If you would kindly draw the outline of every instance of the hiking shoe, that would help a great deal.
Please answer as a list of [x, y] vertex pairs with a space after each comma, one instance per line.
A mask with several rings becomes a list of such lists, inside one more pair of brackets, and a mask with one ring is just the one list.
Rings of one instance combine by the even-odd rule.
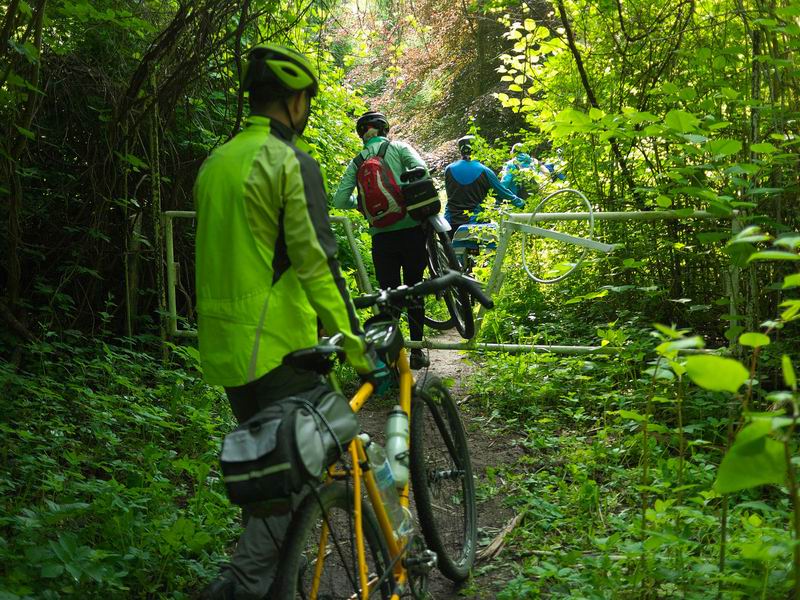
[[201, 593], [199, 600], [235, 600], [236, 590], [236, 583], [230, 579], [223, 577], [219, 577], [219, 578], [211, 582]]
[[418, 370], [429, 366], [430, 362], [429, 357], [425, 355], [421, 349], [412, 349], [410, 355], [410, 368], [413, 370]]

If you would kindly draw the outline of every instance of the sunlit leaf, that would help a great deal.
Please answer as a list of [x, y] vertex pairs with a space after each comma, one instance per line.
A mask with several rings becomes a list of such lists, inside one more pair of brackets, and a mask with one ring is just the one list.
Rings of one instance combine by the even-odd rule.
[[741, 335], [739, 339], [739, 344], [744, 346], [755, 347], [755, 348], [765, 346], [770, 344], [770, 338], [764, 334], [756, 332], [749, 332]]
[[764, 143], [758, 143], [750, 145], [750, 150], [757, 153], [773, 153], [777, 151], [777, 148], [771, 143], [766, 142]]
[[773, 242], [773, 245], [776, 246], [784, 247], [788, 249], [795, 249], [800, 247], [800, 236], [795, 235], [793, 236], [786, 236], [778, 238]]
[[795, 372], [791, 360], [789, 356], [784, 354], [782, 357], [782, 370], [784, 381], [789, 388], [796, 391], [797, 387], [797, 382]]
[[800, 286], [800, 273], [796, 273], [798, 274], [794, 274], [786, 276], [783, 283], [782, 288], [786, 289]]
[[796, 261], [800, 260], [800, 255], [789, 252], [774, 250], [767, 250], [756, 252], [750, 255], [747, 262], [750, 262], [764, 260], [777, 260]]
[[686, 362], [687, 372], [694, 383], [705, 389], [713, 391], [726, 391], [735, 393], [749, 377], [747, 369], [737, 360], [723, 357], [706, 355], [688, 357]]

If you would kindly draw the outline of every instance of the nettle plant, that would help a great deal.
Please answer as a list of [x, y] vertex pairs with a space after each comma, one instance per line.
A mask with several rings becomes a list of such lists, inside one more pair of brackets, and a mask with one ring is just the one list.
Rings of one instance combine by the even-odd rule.
[[[780, 303], [781, 313], [777, 318], [760, 324], [763, 331], [744, 332], [738, 338], [737, 355], [744, 356], [744, 362], [732, 357], [707, 354], [696, 354], [683, 358], [678, 353], [703, 348], [702, 338], [686, 336], [687, 332], [657, 325], [657, 329], [665, 339], [656, 349], [658, 358], [647, 372], [654, 380], [675, 380], [677, 384], [677, 406], [680, 442], [680, 461], [684, 459], [685, 444], [682, 414], [685, 376], [701, 389], [727, 395], [727, 437], [724, 455], [718, 467], [712, 489], [704, 494], [706, 500], [720, 499], [718, 561], [720, 593], [727, 582], [737, 582], [737, 577], [727, 575], [730, 498], [739, 499], [737, 493], [765, 486], [778, 486], [776, 490], [762, 490], [763, 501], [785, 506], [787, 495], [793, 541], [762, 526], [763, 520], [753, 513], [748, 517], [744, 529], [750, 536], [749, 540], [738, 539], [733, 546], [739, 558], [763, 563], [762, 598], [774, 583], [768, 576], [772, 565], [789, 574], [788, 554], [793, 553], [794, 597], [800, 599], [800, 506], [796, 468], [798, 460], [795, 432], [800, 414], [797, 379], [792, 359], [787, 353], [780, 356], [783, 388], [767, 392], [760, 387], [758, 373], [764, 350], [786, 325], [800, 319], [800, 298], [789, 298]], [[648, 400], [647, 413], [643, 419], [642, 519], [641, 524], [644, 553], [648, 548], [648, 541], [656, 529], [653, 509], [649, 506], [648, 492], [652, 483], [648, 468], [648, 435], [652, 435], [651, 417], [655, 398], [654, 392]], [[776, 261], [799, 262], [800, 235], [785, 235], [773, 241], [772, 248], [760, 251], [752, 247], [747, 262]], [[772, 239], [756, 227], [748, 227], [730, 241], [729, 246], [760, 243]], [[783, 277], [782, 289], [787, 290], [800, 287], [800, 271]], [[746, 501], [737, 505], [744, 507], [773, 509], [760, 502]]]

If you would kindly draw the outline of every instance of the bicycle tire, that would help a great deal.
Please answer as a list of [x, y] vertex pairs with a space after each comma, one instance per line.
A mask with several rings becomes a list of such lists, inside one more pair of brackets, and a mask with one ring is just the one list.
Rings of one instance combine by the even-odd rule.
[[[418, 517], [423, 535], [429, 548], [437, 553], [439, 570], [450, 580], [458, 582], [466, 579], [474, 562], [477, 542], [477, 514], [474, 483], [465, 431], [456, 406], [447, 388], [439, 379], [434, 377], [429, 379], [422, 389], [416, 389], [412, 405], [410, 429], [410, 473]], [[456, 514], [456, 518], [449, 518], [451, 514]]]
[[[355, 545], [355, 525], [352, 519], [353, 489], [341, 482], [336, 482], [319, 488], [317, 494], [309, 493], [295, 514], [281, 553], [283, 557], [279, 566], [276, 592], [274, 597], [282, 600], [303, 599], [308, 598], [313, 577], [315, 560], [319, 544], [319, 534], [323, 521], [323, 509], [333, 530], [338, 530], [338, 547], [329, 537], [328, 546], [330, 550], [326, 556], [326, 567], [322, 574], [318, 597], [337, 599], [361, 597]], [[390, 561], [390, 556], [372, 508], [367, 502], [362, 502], [363, 530], [366, 542], [365, 547], [371, 580], [379, 580]], [[391, 576], [381, 585], [379, 597], [388, 600], [391, 596]], [[341, 517], [347, 517], [350, 526], [344, 527]], [[349, 531], [345, 540], [341, 538]], [[350, 560], [349, 565], [341, 564]]]
[[[455, 327], [461, 336], [465, 339], [470, 339], [475, 335], [474, 319], [470, 294], [465, 290], [459, 288], [446, 290], [442, 295], [450, 317], [445, 320], [439, 320], [425, 315], [425, 324], [440, 331], [448, 330]], [[446, 269], [461, 271], [461, 266], [456, 256], [447, 232], [438, 232], [432, 227], [428, 227], [426, 234], [426, 247], [428, 255], [429, 270], [432, 277], [437, 277], [443, 274]]]

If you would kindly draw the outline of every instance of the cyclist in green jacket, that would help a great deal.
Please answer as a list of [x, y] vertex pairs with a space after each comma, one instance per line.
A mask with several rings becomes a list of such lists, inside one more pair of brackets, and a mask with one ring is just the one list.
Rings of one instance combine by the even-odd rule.
[[[381, 288], [395, 288], [401, 286], [401, 270], [403, 283], [410, 286], [421, 281], [427, 264], [427, 253], [424, 232], [419, 222], [407, 214], [397, 222], [381, 227], [369, 227], [372, 238], [372, 255], [377, 279]], [[379, 153], [385, 143], [385, 161], [397, 183], [401, 182], [401, 175], [406, 171], [421, 167], [427, 172], [427, 167], [415, 149], [403, 141], [389, 141], [387, 137], [390, 126], [385, 115], [379, 112], [370, 111], [364, 114], [357, 120], [356, 129], [364, 144], [364, 149], [349, 164], [333, 198], [333, 205], [338, 208], [358, 208], [358, 201], [351, 196], [357, 185], [358, 159], [364, 160]], [[422, 341], [424, 324], [424, 306], [408, 310], [410, 340]], [[429, 365], [429, 358], [419, 349], [412, 349], [409, 360], [411, 369], [420, 369]]]
[[[194, 190], [197, 211], [196, 274], [199, 349], [204, 376], [209, 383], [224, 386], [237, 420], [243, 423], [270, 402], [295, 394], [311, 394], [324, 383], [318, 375], [283, 365], [281, 359], [292, 351], [317, 344], [317, 316], [329, 334], [342, 332], [348, 361], [363, 375], [374, 374], [376, 363], [365, 351], [361, 328], [337, 262], [337, 244], [331, 230], [327, 210], [327, 199], [318, 163], [296, 146], [309, 118], [311, 99], [318, 90], [318, 76], [309, 61], [298, 53], [277, 45], [255, 47], [249, 55], [241, 86], [248, 92], [251, 114], [241, 132], [211, 154], [200, 169]], [[283, 539], [290, 517], [251, 518], [245, 513], [245, 528], [229, 565], [204, 593], [204, 599], [265, 598], [273, 580], [278, 559], [277, 544]]]

